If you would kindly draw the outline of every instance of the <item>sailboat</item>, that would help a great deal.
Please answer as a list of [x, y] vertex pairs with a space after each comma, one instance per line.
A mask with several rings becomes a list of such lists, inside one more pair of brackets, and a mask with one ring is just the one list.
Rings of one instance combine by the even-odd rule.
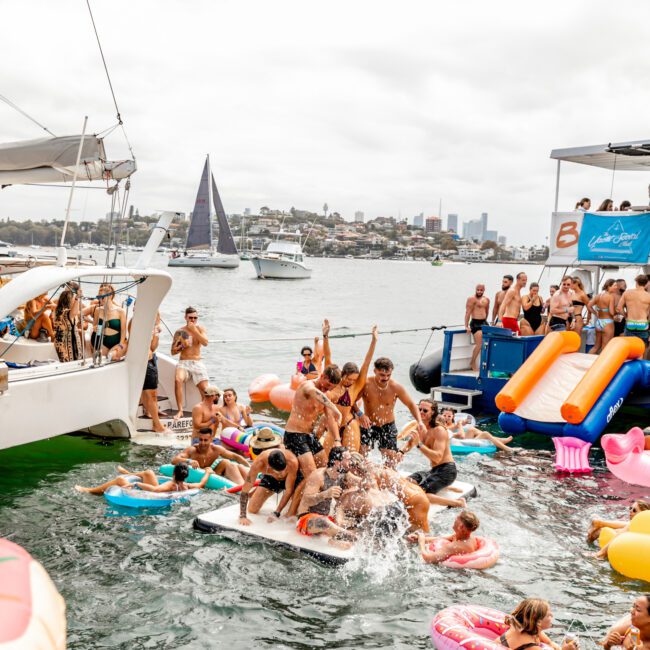
[[[210, 167], [209, 155], [206, 159], [187, 236], [185, 248], [182, 254], [175, 252], [168, 262], [168, 266], [185, 267], [200, 267], [232, 269], [239, 266], [240, 259]], [[219, 228], [218, 242], [215, 249], [212, 238], [212, 215], [211, 206], [214, 206]]]

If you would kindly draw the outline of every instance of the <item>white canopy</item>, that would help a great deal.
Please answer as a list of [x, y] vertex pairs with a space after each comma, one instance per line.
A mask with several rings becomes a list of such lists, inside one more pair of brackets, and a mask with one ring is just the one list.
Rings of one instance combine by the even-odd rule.
[[[0, 144], [0, 185], [34, 183], [71, 182], [74, 176], [77, 155], [82, 135], [74, 135]], [[119, 180], [127, 177], [136, 171], [136, 164], [134, 160], [107, 161], [103, 140], [93, 135], [88, 135], [84, 138], [78, 174], [78, 180]]]
[[613, 169], [625, 171], [650, 171], [650, 140], [641, 140], [632, 142], [618, 143], [612, 143], [599, 145], [552, 150], [550, 157], [557, 160], [589, 165], [607, 169]]

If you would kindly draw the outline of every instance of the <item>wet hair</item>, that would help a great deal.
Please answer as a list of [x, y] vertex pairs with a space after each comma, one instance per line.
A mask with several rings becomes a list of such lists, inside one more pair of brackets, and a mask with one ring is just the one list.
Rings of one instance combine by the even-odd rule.
[[603, 285], [602, 288], [603, 291], [608, 291], [609, 288], [617, 282], [615, 280], [610, 278], [611, 279], [606, 280]]
[[346, 362], [341, 369], [341, 373], [342, 377], [358, 373], [360, 372], [358, 367], [356, 363], [352, 362]]
[[423, 422], [427, 426], [435, 426], [439, 414], [438, 411], [438, 406], [436, 402], [428, 398], [424, 398], [419, 401], [418, 404], [425, 403], [429, 404], [432, 408], [432, 412], [428, 422]]
[[467, 510], [463, 510], [458, 516], [458, 518], [466, 529], [472, 532], [478, 529], [480, 523], [479, 519], [476, 514], [472, 512]]
[[520, 602], [510, 615], [506, 615], [505, 623], [513, 628], [520, 633], [534, 636], [539, 634], [541, 622], [548, 614], [550, 610], [549, 602], [543, 599], [531, 598], [527, 598]]
[[324, 370], [322, 374], [328, 381], [334, 385], [338, 385], [341, 380], [341, 370], [335, 365], [328, 365]]
[[518, 273], [516, 277], [518, 279], [516, 280], [520, 279], [520, 277], [525, 275], [527, 274], [523, 271], [522, 271]]
[[304, 346], [301, 350], [300, 354], [303, 355], [306, 351], [309, 352], [310, 355], [313, 355], [313, 351], [311, 347], [309, 346]]
[[211, 429], [206, 427], [207, 428], [203, 428], [199, 429], [199, 435], [212, 435], [213, 433]]
[[638, 506], [639, 512], [650, 510], [650, 502], [649, 502], [642, 500], [638, 500], [638, 499], [633, 502]]
[[333, 466], [336, 462], [340, 462], [343, 458], [343, 456], [347, 448], [342, 446], [335, 446], [330, 450], [327, 463], [328, 468]]
[[282, 451], [278, 449], [275, 449], [269, 454], [268, 459], [268, 463], [271, 468], [277, 471], [281, 471], [285, 469], [287, 465], [286, 459]]
[[385, 357], [380, 357], [375, 360], [374, 364], [374, 368], [377, 370], [389, 371], [394, 369], [394, 364], [389, 358]]
[[509, 275], [504, 275], [502, 279], [506, 279], [512, 282], [514, 281], [514, 279], [512, 275], [508, 274]]
[[635, 282], [641, 286], [645, 287], [648, 283], [648, 276], [644, 274], [641, 274], [637, 276], [636, 275]]
[[573, 278], [572, 276], [572, 281], [576, 284], [577, 284], [580, 289], [580, 290], [584, 291], [584, 286], [579, 276], [574, 276]]
[[620, 205], [619, 210], [622, 211], [626, 210], [631, 207], [631, 205], [630, 201], [626, 200], [623, 200]]
[[186, 480], [189, 474], [189, 469], [187, 464], [183, 463], [180, 463], [174, 466], [173, 475], [174, 480], [178, 482], [182, 482]]
[[238, 398], [238, 397], [236, 392], [234, 388], [225, 388], [222, 394], [224, 394], [227, 392], [232, 392], [236, 402]]
[[74, 295], [72, 290], [68, 289], [64, 289], [60, 295], [59, 298], [55, 313], [55, 318], [60, 318], [63, 314], [64, 310], [69, 310], [72, 304]]
[[610, 199], [604, 199], [598, 208], [597, 211], [612, 211], [614, 206], [613, 201]]
[[185, 316], [186, 316], [192, 313], [197, 313], [197, 311], [194, 307], [190, 306], [188, 306], [185, 310]]

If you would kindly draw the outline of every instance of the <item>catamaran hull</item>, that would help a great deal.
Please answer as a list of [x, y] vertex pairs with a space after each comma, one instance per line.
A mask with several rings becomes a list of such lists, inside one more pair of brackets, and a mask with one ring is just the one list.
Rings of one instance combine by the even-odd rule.
[[233, 269], [238, 267], [240, 262], [239, 257], [235, 255], [229, 256], [230, 255], [212, 256], [207, 255], [205, 256], [183, 256], [171, 259], [167, 262], [169, 267], [211, 268]]
[[268, 259], [257, 257], [251, 259], [258, 278], [263, 279], [306, 279], [311, 277], [312, 269], [298, 263], [282, 259]]

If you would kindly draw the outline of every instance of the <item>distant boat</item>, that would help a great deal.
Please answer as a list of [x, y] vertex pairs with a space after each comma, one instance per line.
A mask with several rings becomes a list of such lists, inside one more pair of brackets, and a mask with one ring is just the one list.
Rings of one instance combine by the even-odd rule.
[[[251, 260], [257, 273], [257, 277], [261, 279], [306, 279], [311, 277], [312, 269], [305, 264], [304, 257], [300, 241], [300, 232], [290, 233], [279, 231], [277, 240], [270, 243], [265, 251], [253, 256]], [[291, 238], [297, 238], [297, 241], [290, 241]]]
[[[168, 266], [219, 268], [233, 269], [239, 266], [240, 259], [210, 167], [209, 155], [206, 159], [187, 236], [185, 248], [182, 254], [176, 250], [168, 262]], [[212, 238], [212, 205], [214, 206], [219, 228], [218, 242], [215, 249]]]

